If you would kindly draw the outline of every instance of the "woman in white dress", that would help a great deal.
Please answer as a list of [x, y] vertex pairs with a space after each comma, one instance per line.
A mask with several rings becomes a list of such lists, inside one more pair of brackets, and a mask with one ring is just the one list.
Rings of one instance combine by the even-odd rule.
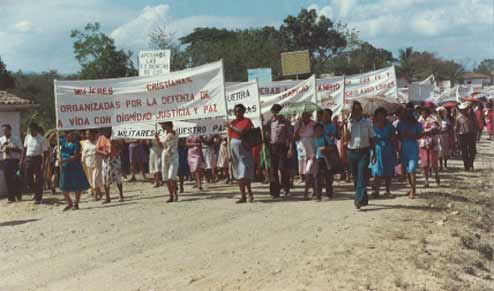
[[165, 122], [160, 124], [165, 132], [161, 137], [156, 133], [156, 140], [160, 142], [163, 148], [162, 157], [162, 176], [164, 181], [166, 182], [169, 193], [169, 200], [166, 201], [167, 203], [176, 202], [178, 201], [178, 191], [177, 182], [179, 163], [178, 147], [178, 143], [179, 137], [173, 129], [173, 122]]
[[96, 148], [97, 150], [96, 144], [97, 138], [96, 131], [92, 130], [89, 130], [86, 135], [88, 139], [84, 142], [82, 150], [82, 160], [87, 172], [86, 173], [87, 177], [93, 193], [95, 195], [95, 199], [98, 200], [101, 198], [101, 191], [97, 182], [97, 178], [96, 165], [97, 167], [96, 158]]
[[149, 173], [153, 175], [154, 183], [153, 187], [156, 188], [162, 186], [163, 182], [161, 175], [161, 157], [163, 149], [161, 145], [161, 142], [157, 140], [151, 140], [150, 154], [149, 159]]

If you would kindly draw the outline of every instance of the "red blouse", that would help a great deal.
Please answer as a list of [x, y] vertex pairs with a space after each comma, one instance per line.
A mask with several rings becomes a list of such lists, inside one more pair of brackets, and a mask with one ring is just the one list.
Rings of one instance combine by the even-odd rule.
[[[250, 118], [244, 118], [240, 120], [238, 119], [236, 119], [233, 121], [231, 123], [232, 126], [242, 130], [245, 130], [253, 127], [253, 124]], [[238, 133], [230, 129], [229, 130], [229, 136], [232, 138], [240, 139], [241, 137]]]

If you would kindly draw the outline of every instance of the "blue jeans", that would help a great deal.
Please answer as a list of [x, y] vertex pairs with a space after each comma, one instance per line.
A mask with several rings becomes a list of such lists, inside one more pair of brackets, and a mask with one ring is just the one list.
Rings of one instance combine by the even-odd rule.
[[364, 206], [368, 204], [368, 198], [366, 190], [366, 173], [369, 163], [369, 156], [370, 158], [369, 150], [358, 150], [356, 151], [348, 149], [348, 157], [350, 165], [350, 169], [354, 177], [355, 183], [355, 199], [360, 205]]
[[329, 198], [333, 196], [333, 188], [334, 174], [333, 172], [328, 170], [324, 159], [317, 159], [318, 167], [318, 172], [315, 176], [314, 186], [317, 197], [321, 197], [322, 193], [322, 186], [324, 180], [326, 187], [326, 194]]

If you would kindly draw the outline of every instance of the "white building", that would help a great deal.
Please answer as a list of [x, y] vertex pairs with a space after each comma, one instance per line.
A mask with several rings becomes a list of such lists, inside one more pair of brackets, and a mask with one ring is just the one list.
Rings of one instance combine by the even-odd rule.
[[479, 91], [485, 86], [489, 85], [491, 81], [491, 77], [490, 76], [479, 73], [473, 72], [468, 72], [463, 75], [464, 85], [470, 86], [472, 87], [474, 91]]
[[[26, 111], [32, 110], [34, 106], [33, 102], [29, 100], [23, 99], [5, 91], [0, 91], [0, 126], [4, 124], [10, 124], [12, 128], [12, 134], [20, 137], [21, 131], [21, 112]], [[2, 172], [1, 160], [0, 163], [0, 198], [7, 194], [3, 171]], [[0, 130], [0, 136], [4, 135]]]

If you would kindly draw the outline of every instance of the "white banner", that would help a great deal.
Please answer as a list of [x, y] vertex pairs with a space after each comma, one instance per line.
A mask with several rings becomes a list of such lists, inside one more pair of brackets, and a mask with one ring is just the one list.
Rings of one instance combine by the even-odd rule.
[[[175, 130], [180, 137], [185, 137], [193, 135], [201, 135], [222, 134], [226, 132], [226, 127], [225, 125], [226, 119], [222, 117], [206, 119], [197, 122], [193, 121], [174, 121], [173, 124]], [[158, 124], [154, 123], [134, 123], [136, 124], [120, 125], [112, 128], [112, 138], [117, 139], [154, 139], [156, 130], [161, 134], [162, 130]]]
[[452, 88], [448, 89], [447, 89], [442, 93], [431, 101], [439, 105], [445, 103], [452, 101], [457, 101], [459, 100], [458, 89], [459, 91], [459, 87], [458, 85]]
[[143, 77], [164, 75], [170, 73], [171, 55], [171, 50], [152, 50], [150, 51], [140, 51], [139, 56], [139, 76]]
[[283, 106], [287, 104], [301, 102], [310, 102], [317, 103], [316, 90], [316, 79], [314, 74], [311, 77], [282, 92], [275, 95], [261, 95], [261, 108], [262, 114], [270, 114], [271, 107], [275, 104], [279, 104]]
[[409, 85], [409, 101], [412, 102], [423, 102], [429, 100], [433, 100], [435, 97], [435, 85], [430, 83], [425, 83], [417, 82]]
[[[317, 95], [317, 104], [324, 108], [330, 108], [336, 113], [340, 111], [344, 104], [343, 100], [344, 96], [343, 94], [344, 86], [344, 77], [333, 77], [335, 78], [316, 79]], [[279, 94], [288, 90], [300, 84], [305, 81], [289, 80], [285, 80], [283, 81], [275, 81], [267, 83], [263, 83], [259, 84], [259, 92], [262, 100], [269, 96]], [[283, 105], [282, 101], [280, 104]]]
[[459, 85], [458, 92], [459, 98], [462, 99], [468, 97], [469, 97], [474, 93], [474, 89], [473, 86], [469, 85]]
[[57, 128], [62, 130], [110, 127], [127, 124], [147, 122], [196, 120], [217, 117], [226, 115], [223, 68], [222, 61], [198, 67], [155, 77], [137, 77], [113, 79], [86, 81], [54, 81], [57, 118]]
[[[259, 99], [257, 81], [241, 83], [233, 84], [225, 88], [229, 116], [229, 120], [233, 120], [235, 117], [232, 109], [238, 104], [243, 104], [247, 110], [245, 116], [251, 119], [255, 127], [261, 126]], [[174, 122], [174, 127], [179, 136], [185, 137], [192, 135], [199, 135], [222, 134], [226, 132], [225, 124], [227, 120], [223, 117], [198, 120], [184, 121]], [[154, 138], [156, 128], [161, 133], [161, 128], [154, 123], [133, 123], [135, 124], [121, 125], [113, 127], [113, 137], [119, 139], [150, 139]]]
[[332, 110], [335, 115], [340, 113], [344, 106], [344, 77], [336, 77], [328, 79], [317, 79], [317, 92], [319, 104], [322, 108], [328, 108]]
[[349, 76], [345, 77], [345, 99], [356, 99], [366, 97], [383, 96], [381, 97], [398, 99], [397, 92], [397, 81], [394, 66], [386, 68], [362, 74]]

